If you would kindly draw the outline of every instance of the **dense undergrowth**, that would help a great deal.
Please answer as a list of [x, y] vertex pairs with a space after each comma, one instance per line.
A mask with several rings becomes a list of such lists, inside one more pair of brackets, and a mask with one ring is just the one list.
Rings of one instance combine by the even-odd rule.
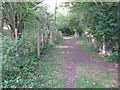
[[[10, 38], [6, 36], [6, 37], [3, 38], [3, 46], [4, 53], [3, 60], [3, 68], [2, 72], [3, 84], [3, 88], [38, 88], [43, 88], [48, 87], [46, 88], [55, 87], [64, 87], [65, 80], [66, 79], [58, 77], [60, 76], [58, 68], [60, 64], [60, 61], [58, 57], [59, 53], [57, 53], [56, 48], [57, 45], [61, 44], [63, 39], [61, 37], [54, 41], [54, 44], [49, 44], [45, 45], [44, 49], [42, 49], [42, 53], [40, 53], [45, 55], [43, 57], [42, 54], [40, 59], [37, 59], [36, 53], [33, 49], [33, 52], [26, 48], [26, 51], [24, 46], [24, 49], [21, 44], [20, 45], [19, 50], [16, 50], [15, 43], [12, 43], [12, 41], [4, 42]], [[6, 45], [10, 46], [9, 49], [4, 45]], [[24, 40], [21, 40], [22, 44]], [[15, 55], [13, 54], [18, 53], [20, 54], [18, 54]], [[20, 51], [19, 52], [15, 52], [18, 51]], [[19, 46], [18, 44], [17, 47]], [[20, 42], [20, 40], [18, 41]], [[5, 50], [5, 46], [6, 48]], [[22, 52], [21, 54], [20, 52]], [[22, 50], [23, 48], [23, 51]]]
[[84, 45], [83, 46], [83, 49], [90, 55], [94, 58], [96, 59], [105, 61], [113, 63], [118, 63], [118, 62], [117, 58], [116, 53], [112, 53], [111, 55], [107, 56], [99, 55], [99, 48], [97, 47], [96, 49], [92, 44], [92, 43], [88, 41], [86, 37], [82, 36], [76, 39], [80, 42], [80, 44]]

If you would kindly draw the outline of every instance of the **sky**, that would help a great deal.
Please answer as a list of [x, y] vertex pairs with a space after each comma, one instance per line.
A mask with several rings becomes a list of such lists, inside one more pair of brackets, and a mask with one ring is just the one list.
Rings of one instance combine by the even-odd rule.
[[48, 4], [50, 7], [47, 9], [51, 12], [54, 12], [55, 8], [56, 1], [57, 1], [57, 6], [61, 5], [59, 4], [68, 0], [44, 0], [46, 1], [44, 3]]

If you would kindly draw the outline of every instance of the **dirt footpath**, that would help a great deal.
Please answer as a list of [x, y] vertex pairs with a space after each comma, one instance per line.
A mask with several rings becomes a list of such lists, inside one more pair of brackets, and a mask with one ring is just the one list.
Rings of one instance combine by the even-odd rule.
[[[65, 39], [65, 43], [61, 46], [60, 45], [59, 50], [62, 55], [62, 56], [64, 59], [63, 65], [61, 66], [61, 70], [66, 74], [62, 75], [68, 79], [67, 86], [66, 84], [65, 88], [74, 88], [76, 80], [78, 76], [78, 71], [83, 73], [89, 77], [91, 77], [95, 78], [98, 82], [103, 83], [104, 83], [105, 79], [105, 77], [99, 75], [104, 73], [108, 78], [113, 78], [114, 76], [114, 80], [117, 80], [118, 78], [118, 67], [113, 64], [108, 63], [104, 61], [96, 60], [94, 59], [85, 52], [82, 47], [74, 38], [70, 37], [66, 37]], [[113, 82], [111, 80], [111, 84], [105, 86], [108, 87], [112, 87], [114, 83], [114, 87], [118, 87], [118, 83], [115, 83]], [[108, 72], [110, 73], [105, 73], [105, 71]], [[95, 76], [93, 76], [93, 75], [94, 72], [94, 75], [97, 75]]]

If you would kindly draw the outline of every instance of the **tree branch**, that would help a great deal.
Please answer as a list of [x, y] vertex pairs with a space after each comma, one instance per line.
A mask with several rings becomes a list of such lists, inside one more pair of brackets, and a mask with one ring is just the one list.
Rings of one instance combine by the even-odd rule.
[[97, 5], [99, 4], [95, 1], [97, 0], [93, 0], [96, 5]]

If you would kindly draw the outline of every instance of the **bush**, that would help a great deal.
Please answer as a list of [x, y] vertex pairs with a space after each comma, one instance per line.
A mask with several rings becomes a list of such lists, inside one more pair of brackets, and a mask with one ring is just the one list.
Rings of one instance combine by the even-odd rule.
[[[39, 87], [42, 82], [46, 82], [49, 80], [45, 81], [48, 76], [50, 76], [51, 75], [46, 75], [44, 79], [40, 80], [36, 80], [36, 78], [40, 78], [41, 72], [42, 74], [46, 74], [49, 72], [47, 71], [45, 71], [47, 66], [49, 66], [50, 65], [44, 65], [40, 68], [37, 67], [40, 67], [43, 63], [47, 64], [46, 63], [45, 61], [49, 62], [53, 64], [56, 63], [55, 66], [57, 63], [57, 61], [50, 59], [49, 61], [48, 58], [42, 58], [39, 60], [37, 59], [36, 48], [36, 47], [27, 46], [25, 40], [26, 40], [25, 38], [21, 38], [21, 39], [17, 41], [13, 41], [9, 36], [4, 36], [3, 39], [3, 66], [2, 70], [3, 78], [3, 88], [17, 88], [28, 87], [26, 88], [35, 87]], [[40, 53], [44, 54], [48, 54], [50, 53], [52, 54], [54, 52], [51, 52], [54, 46], [54, 44], [45, 43], [44, 48], [41, 48], [42, 52]], [[60, 43], [62, 39], [60, 38], [55, 41], [56, 44], [60, 44]], [[32, 46], [37, 46], [33, 44]], [[29, 49], [31, 48], [35, 50], [33, 50]], [[47, 68], [50, 69], [52, 69], [51, 68]], [[42, 70], [42, 71], [39, 70], [43, 69]], [[31, 44], [30, 42], [29, 44]], [[54, 69], [56, 69], [55, 67]], [[50, 70], [48, 71], [50, 72]], [[50, 61], [51, 60], [53, 61]], [[53, 65], [51, 66], [52, 67]]]
[[112, 54], [108, 56], [109, 60], [109, 62], [118, 62], [118, 54], [119, 53], [116, 52], [112, 53]]
[[[3, 44], [3, 48], [2, 46], [3, 53], [2, 51], [3, 57], [3, 63], [2, 61], [3, 67], [2, 69], [3, 73], [2, 71], [3, 77], [3, 87], [5, 88], [12, 87], [10, 88], [20, 87], [24, 84], [25, 80], [26, 78], [27, 80], [27, 76], [35, 71], [36, 71], [36, 66], [38, 65], [36, 61], [37, 61], [36, 54], [35, 54], [31, 52], [30, 51], [28, 46], [26, 46], [25, 41], [24, 37], [23, 39], [22, 37], [21, 39], [16, 41], [11, 39], [9, 36], [5, 36], [2, 38]], [[29, 54], [30, 54], [32, 53], [32, 56], [29, 56]]]

